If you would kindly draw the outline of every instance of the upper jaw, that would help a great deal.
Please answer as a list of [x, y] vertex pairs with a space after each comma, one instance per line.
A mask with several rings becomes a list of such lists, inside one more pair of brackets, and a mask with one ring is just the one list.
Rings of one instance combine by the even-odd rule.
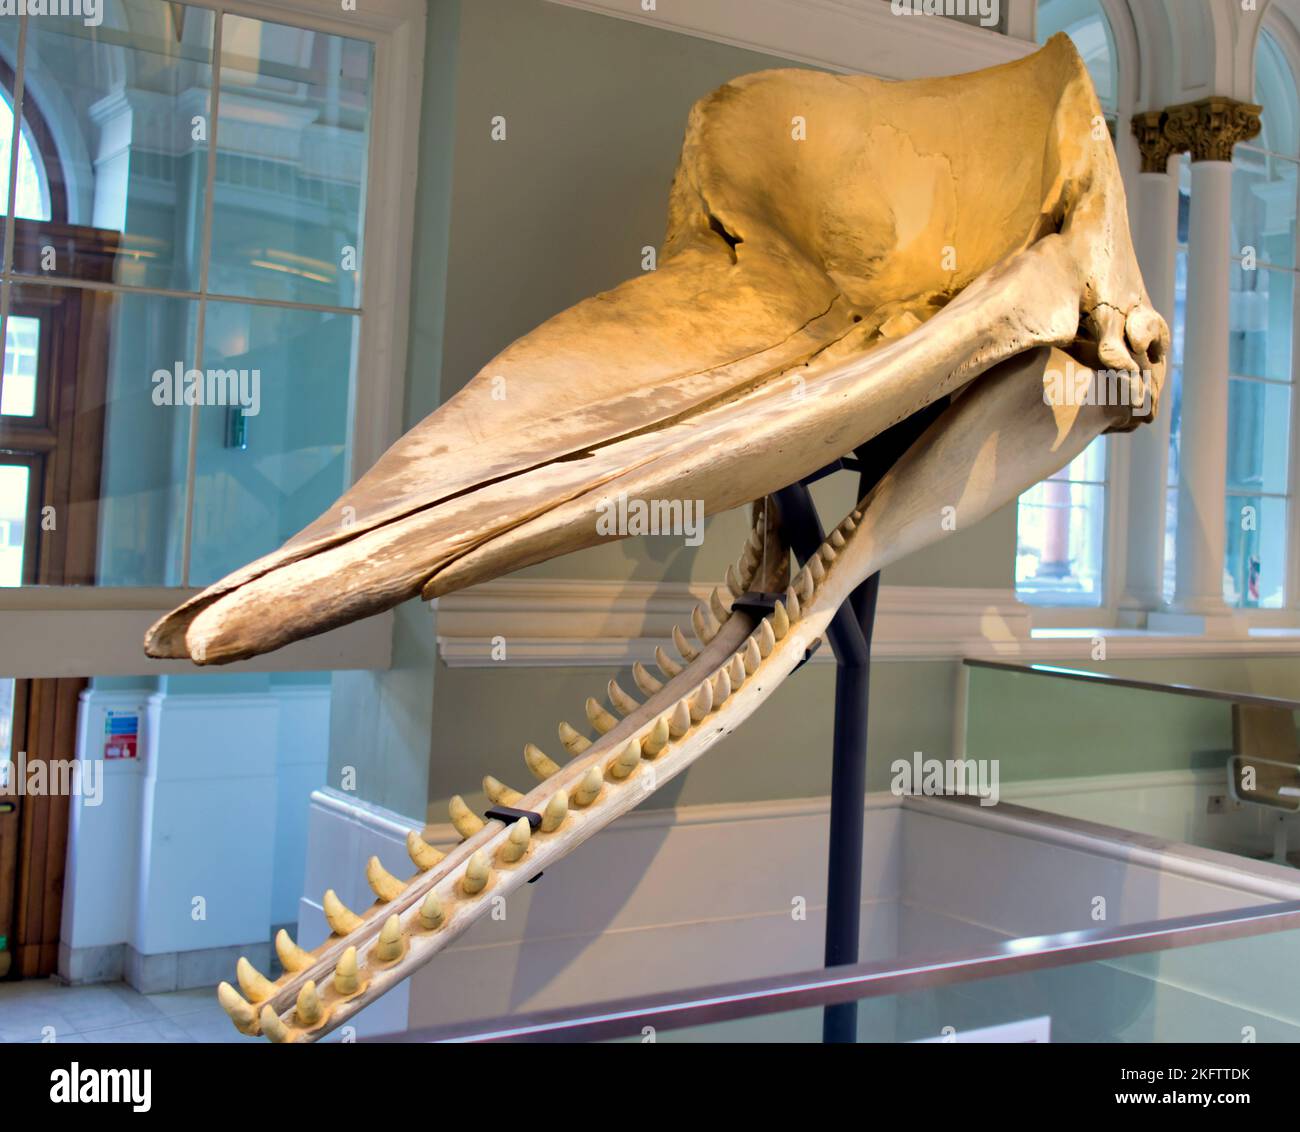
[[[1068, 41], [1055, 41], [1027, 61], [957, 79], [886, 85], [803, 72], [772, 72], [743, 79], [696, 106], [673, 193], [666, 254], [658, 270], [564, 311], [509, 347], [433, 415], [405, 436], [325, 514], [279, 550], [225, 578], [160, 620], [145, 639], [148, 654], [218, 664], [265, 652], [422, 595], [432, 597], [601, 541], [596, 514], [605, 497], [702, 500], [707, 514], [725, 510], [796, 481], [923, 407], [978, 380], [991, 367], [1041, 345], [1067, 346], [1082, 364], [1138, 373], [1157, 399], [1168, 352], [1168, 329], [1146, 299], [1126, 226], [1123, 193], [1110, 144], [1092, 138], [1096, 98]], [[1006, 159], [1005, 147], [950, 134], [970, 127], [951, 116], [917, 117], [917, 107], [947, 82], [969, 110], [1016, 95], [1026, 129], [1048, 139], [1041, 155], [1018, 153], [1015, 177], [984, 165]], [[863, 149], [846, 157], [835, 131], [793, 159], [766, 136], [772, 114], [792, 100], [823, 107], [822, 122], [848, 121]], [[1000, 182], [984, 216], [965, 207], [961, 192], [982, 179]], [[907, 183], [893, 184], [870, 164], [877, 152], [895, 164]], [[932, 195], [928, 213], [913, 215], [918, 185]], [[755, 152], [763, 155], [770, 184], [754, 182]], [[935, 268], [950, 245], [957, 253], [955, 269]], [[822, 217], [821, 227], [809, 230], [805, 213]]]

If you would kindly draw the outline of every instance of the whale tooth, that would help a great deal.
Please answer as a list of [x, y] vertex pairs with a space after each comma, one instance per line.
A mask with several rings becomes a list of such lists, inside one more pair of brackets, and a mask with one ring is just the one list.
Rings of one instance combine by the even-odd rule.
[[728, 668], [723, 667], [712, 677], [712, 696], [714, 708], [720, 707], [730, 695], [732, 690]]
[[719, 587], [711, 591], [709, 600], [711, 612], [720, 625], [730, 617], [731, 612], [730, 605], [724, 602], [723, 589]]
[[661, 646], [655, 646], [655, 657], [656, 663], [665, 676], [671, 679], [682, 672], [682, 666], [671, 659]]
[[599, 768], [593, 765], [587, 772], [573, 792], [571, 801], [576, 805], [585, 807], [594, 802], [601, 790], [603, 783], [603, 777]]
[[677, 702], [669, 717], [670, 738], [677, 739], [682, 737], [689, 731], [692, 724], [689, 699], [685, 698]]
[[841, 528], [845, 534], [852, 534], [856, 529], [857, 523], [851, 514], [845, 518], [841, 524]]
[[679, 626], [673, 626], [672, 637], [674, 645], [682, 659], [688, 663], [698, 657], [698, 651], [688, 643]]
[[634, 738], [624, 745], [617, 756], [608, 764], [607, 772], [612, 778], [620, 780], [628, 777], [639, 764], [641, 760], [641, 745], [639, 740]]
[[769, 618], [764, 617], [756, 630], [757, 646], [762, 658], [769, 656], [775, 646], [776, 640]]
[[801, 602], [806, 603], [810, 601], [815, 593], [815, 580], [813, 575], [810, 570], [806, 569], [800, 572], [799, 581], [800, 583], [797, 590]]
[[668, 743], [670, 739], [669, 716], [663, 715], [656, 720], [654, 725], [641, 741], [642, 753], [645, 757], [652, 758], [658, 755]]
[[436, 892], [430, 891], [422, 903], [418, 914], [421, 925], [425, 930], [433, 931], [442, 925], [445, 915], [441, 899]]
[[521, 792], [506, 785], [490, 775], [483, 778], [483, 788], [490, 801], [495, 805], [511, 807], [517, 806], [524, 796]]
[[356, 930], [363, 922], [362, 917], [354, 913], [341, 902], [332, 888], [325, 892], [323, 899], [323, 913], [334, 935], [345, 936]]
[[594, 698], [589, 697], [586, 701], [585, 710], [590, 723], [603, 735], [614, 728], [619, 721], [601, 706]]
[[692, 721], [698, 723], [709, 714], [713, 707], [713, 688], [710, 680], [705, 680], [700, 685], [691, 701], [690, 714]]
[[742, 655], [738, 653], [733, 655], [727, 669], [733, 691], [739, 688], [746, 678], [747, 672]]
[[463, 839], [468, 839], [483, 829], [485, 822], [470, 810], [463, 797], [457, 794], [452, 796], [448, 806], [451, 823]]
[[648, 697], [653, 695], [662, 689], [662, 683], [653, 676], [640, 661], [634, 663], [632, 671], [634, 681], [641, 692]]
[[283, 1043], [289, 1041], [291, 1037], [290, 1031], [270, 1004], [266, 1004], [263, 1008], [260, 1016], [261, 1030], [264, 1036], [274, 1043]]
[[821, 545], [819, 549], [819, 555], [826, 566], [832, 565], [837, 556], [835, 550], [829, 542]]
[[560, 771], [560, 767], [543, 752], [533, 744], [527, 743], [524, 748], [524, 759], [529, 770], [539, 781], [543, 781]]
[[694, 608], [691, 615], [692, 627], [698, 639], [706, 645], [715, 637], [721, 626], [710, 610], [702, 604]]
[[333, 973], [333, 984], [335, 991], [341, 995], [347, 996], [355, 993], [359, 986], [359, 979], [356, 946], [348, 946], [340, 957]]
[[251, 1033], [257, 1019], [257, 1011], [227, 982], [223, 981], [218, 984], [217, 993], [218, 1001], [240, 1031], [246, 1033]]
[[740, 598], [745, 592], [741, 582], [739, 574], [734, 564], [729, 564], [726, 571], [725, 578], [725, 582], [729, 590], [734, 598]]
[[838, 528], [831, 533], [829, 541], [831, 547], [838, 551], [844, 548], [846, 544], [846, 540], [843, 534]]
[[790, 621], [784, 605], [781, 601], [777, 601], [770, 616], [774, 636], [778, 640], [783, 639], [790, 629]]
[[394, 913], [385, 920], [374, 949], [375, 959], [381, 962], [391, 962], [401, 957], [403, 949], [402, 942], [402, 932], [399, 915]]
[[563, 824], [568, 811], [568, 795], [566, 791], [558, 790], [548, 801], [542, 815], [541, 831], [545, 833], [552, 833]]
[[299, 992], [296, 1002], [296, 1019], [299, 1024], [306, 1027], [313, 1027], [320, 1021], [323, 1014], [323, 1010], [315, 982], [308, 979]]
[[815, 585], [819, 585], [824, 581], [826, 574], [825, 569], [820, 555], [816, 554], [810, 558], [808, 565]]
[[249, 1001], [255, 1004], [273, 996], [276, 990], [275, 983], [265, 977], [244, 957], [240, 957], [236, 966], [236, 975], [241, 989]]
[[314, 960], [312, 954], [298, 946], [285, 929], [280, 929], [275, 938], [275, 948], [282, 966], [287, 971], [291, 973], [304, 969], [310, 966]]
[[569, 753], [575, 757], [585, 752], [591, 746], [591, 741], [579, 733], [566, 722], [561, 721], [558, 726], [558, 733], [562, 744]]
[[641, 706], [637, 700], [621, 688], [616, 680], [610, 679], [607, 688], [608, 698], [619, 714], [625, 717]]
[[799, 600], [792, 586], [786, 590], [785, 601], [786, 613], [789, 620], [793, 621], [798, 619], [801, 613], [801, 609]]
[[744, 648], [744, 664], [747, 674], [751, 675], [758, 669], [761, 664], [763, 657], [755, 638], [752, 634], [746, 641]]
[[384, 869], [378, 857], [372, 855], [367, 863], [366, 872], [367, 883], [380, 901], [386, 903], [393, 901], [404, 891], [405, 887], [404, 883]]
[[521, 817], [511, 825], [505, 844], [500, 849], [501, 860], [505, 863], [513, 863], [519, 860], [527, 851], [531, 838], [531, 826], [528, 817]]
[[474, 895], [480, 892], [485, 888], [491, 877], [490, 861], [482, 850], [478, 850], [470, 856], [465, 872], [461, 880], [462, 890], [469, 895]]
[[412, 830], [408, 832], [406, 841], [408, 854], [416, 867], [422, 871], [427, 871], [432, 868], [444, 858], [445, 854], [430, 845], [416, 831]]

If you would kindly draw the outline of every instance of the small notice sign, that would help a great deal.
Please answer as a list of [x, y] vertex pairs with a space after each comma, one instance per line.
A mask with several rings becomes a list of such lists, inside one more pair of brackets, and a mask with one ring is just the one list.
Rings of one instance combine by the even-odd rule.
[[138, 757], [139, 714], [135, 711], [108, 710], [106, 713], [103, 755], [104, 760], [117, 759], [134, 759]]

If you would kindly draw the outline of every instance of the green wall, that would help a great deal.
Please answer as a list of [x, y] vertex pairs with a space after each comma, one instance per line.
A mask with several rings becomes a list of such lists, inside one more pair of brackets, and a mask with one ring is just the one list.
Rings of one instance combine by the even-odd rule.
[[[639, 272], [642, 246], [662, 243], [669, 187], [691, 104], [735, 75], [784, 64], [780, 59], [537, 0], [432, 0], [426, 61], [405, 418], [409, 427], [469, 380], [496, 352], [555, 312]], [[358, 795], [405, 813], [444, 821], [446, 797], [459, 791], [477, 803], [481, 775], [491, 773], [518, 787], [529, 785], [519, 752], [527, 740], [558, 756], [555, 726], [561, 717], [580, 726], [586, 696], [600, 694], [611, 675], [632, 688], [627, 671], [610, 668], [448, 668], [437, 659], [432, 619], [416, 602], [399, 609], [392, 671], [335, 675], [330, 781], [347, 765], [358, 768]], [[1186, 766], [1227, 744], [1221, 719], [1141, 703], [1081, 702], [1073, 685], [1018, 687], [1005, 678], [972, 688], [970, 725], [976, 753], [1002, 756], [1005, 779]], [[829, 786], [833, 668], [817, 663], [794, 675], [737, 735], [645, 803], [648, 807], [824, 795]], [[887, 788], [889, 762], [919, 749], [937, 758], [950, 755], [963, 668], [958, 662], [877, 662], [870, 718], [871, 788]], [[716, 581], [739, 551], [747, 527], [742, 513], [712, 518], [702, 547], [692, 549], [673, 539], [627, 539], [530, 568], [531, 576], [621, 581]], [[886, 570], [885, 584], [1010, 588], [1014, 572], [1015, 504]], [[1218, 686], [1296, 687], [1293, 662], [1185, 662], [1186, 680]], [[820, 482], [814, 492], [827, 514], [839, 517], [853, 504], [854, 476]], [[1111, 663], [1107, 669], [1160, 679], [1174, 673], [1167, 663]], [[489, 128], [495, 115], [507, 118], [507, 141], [493, 142]]]

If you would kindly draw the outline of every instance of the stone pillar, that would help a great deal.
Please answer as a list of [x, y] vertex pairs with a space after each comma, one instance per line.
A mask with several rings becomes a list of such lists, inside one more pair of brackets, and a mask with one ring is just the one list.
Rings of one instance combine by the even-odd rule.
[[[1161, 606], [1166, 492], [1171, 397], [1167, 389], [1164, 402], [1154, 421], [1134, 431], [1128, 439], [1129, 482], [1126, 556], [1120, 602], [1121, 617], [1127, 623], [1141, 625], [1146, 613]], [[1135, 206], [1135, 251], [1153, 305], [1172, 327], [1174, 315], [1179, 186], [1176, 159], [1179, 151], [1164, 129], [1166, 114], [1158, 109], [1136, 113], [1131, 124], [1142, 157]]]
[[1255, 136], [1260, 130], [1260, 107], [1217, 96], [1167, 109], [1164, 130], [1175, 146], [1185, 146], [1192, 155], [1192, 184], [1189, 241], [1187, 312], [1184, 349], [1174, 611], [1195, 616], [1204, 630], [1209, 619], [1227, 620], [1222, 591], [1225, 544], [1225, 502], [1227, 434], [1232, 156], [1234, 144]]

